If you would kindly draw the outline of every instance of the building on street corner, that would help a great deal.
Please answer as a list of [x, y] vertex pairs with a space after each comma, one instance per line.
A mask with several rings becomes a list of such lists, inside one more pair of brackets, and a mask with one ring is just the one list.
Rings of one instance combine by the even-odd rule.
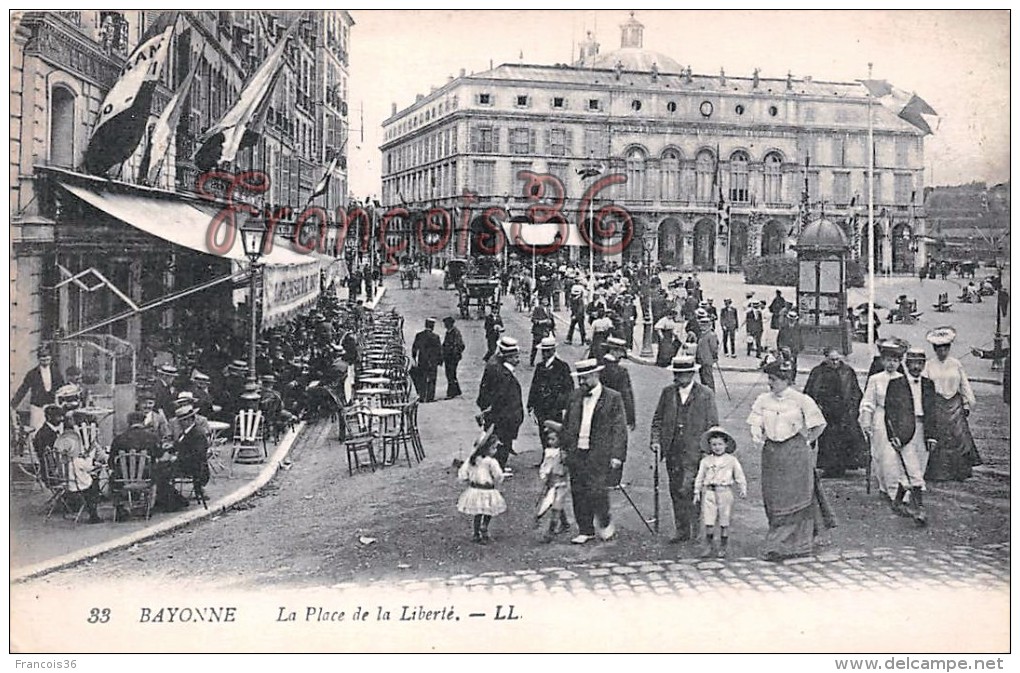
[[[634, 220], [634, 243], [622, 252], [622, 259], [641, 262], [643, 230], [654, 231], [655, 257], [662, 265], [683, 269], [737, 269], [749, 257], [790, 254], [802, 224], [822, 217], [842, 224], [853, 247], [853, 256], [866, 258], [869, 237], [875, 241], [878, 269], [909, 273], [926, 263], [927, 234], [923, 201], [924, 132], [873, 102], [875, 153], [874, 180], [874, 237], [867, 232], [869, 96], [859, 82], [835, 82], [804, 76], [764, 77], [760, 72], [697, 74], [672, 56], [644, 47], [642, 23], [632, 14], [620, 27], [620, 49], [605, 51], [590, 32], [573, 63], [546, 64], [504, 63], [482, 73], [461, 73], [399, 110], [394, 102], [391, 116], [383, 122], [382, 193], [385, 204], [420, 209], [439, 207], [458, 214], [456, 227], [466, 220], [473, 234], [484, 231], [483, 211], [496, 206], [518, 214], [530, 205], [519, 171], [553, 175], [564, 185], [563, 215], [573, 226], [587, 226], [582, 197], [595, 181], [578, 175], [589, 165], [599, 166], [602, 175], [625, 174], [627, 181], [599, 192], [593, 210], [611, 202], [626, 208]], [[479, 196], [467, 217], [461, 217], [465, 190]]]

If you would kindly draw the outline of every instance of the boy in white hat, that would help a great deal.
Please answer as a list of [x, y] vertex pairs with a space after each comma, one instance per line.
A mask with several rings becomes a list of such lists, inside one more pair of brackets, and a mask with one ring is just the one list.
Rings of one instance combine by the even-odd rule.
[[[701, 503], [702, 522], [706, 528], [706, 545], [702, 552], [703, 557], [714, 556], [724, 559], [727, 553], [728, 535], [734, 497], [732, 488], [736, 485], [742, 498], [747, 496], [747, 481], [741, 466], [735, 455], [736, 443], [733, 437], [720, 426], [714, 426], [702, 434], [700, 442], [703, 455], [695, 480], [693, 500], [695, 504]], [[719, 525], [719, 546], [715, 543], [714, 528]]]

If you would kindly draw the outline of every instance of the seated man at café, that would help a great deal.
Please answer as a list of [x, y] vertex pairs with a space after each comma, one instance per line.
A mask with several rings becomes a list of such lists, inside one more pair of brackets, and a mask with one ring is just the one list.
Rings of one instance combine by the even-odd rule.
[[[43, 454], [52, 449], [57, 438], [63, 433], [64, 411], [61, 406], [54, 404], [48, 404], [43, 409], [45, 419], [44, 423], [33, 436], [32, 441], [39, 463], [40, 471], [45, 464]], [[44, 479], [50, 484], [49, 475], [43, 475]]]
[[[150, 464], [149, 475], [153, 477], [158, 492], [170, 488], [167, 471], [163, 470], [160, 474], [164, 483], [155, 482], [156, 471], [153, 467], [164, 452], [158, 437], [145, 423], [145, 412], [139, 411], [133, 411], [128, 414], [128, 419], [129, 428], [115, 437], [111, 445], [108, 462], [111, 476], [111, 492], [117, 494], [121, 488], [119, 481], [122, 477], [118, 460], [118, 455], [131, 451], [144, 452], [150, 456]], [[118, 503], [116, 521], [126, 521], [129, 517], [129, 513]]]
[[[211, 434], [208, 418], [200, 413], [193, 396], [189, 391], [182, 391], [178, 395], [175, 401], [175, 410], [185, 405], [190, 405], [195, 408], [196, 413], [195, 418], [195, 424], [199, 430], [208, 436], [212, 435]], [[170, 437], [175, 440], [183, 434], [184, 427], [175, 417], [169, 420]]]
[[[210, 478], [210, 471], [208, 463], [209, 440], [207, 434], [201, 431], [196, 424], [197, 411], [189, 404], [185, 404], [175, 409], [175, 418], [183, 429], [182, 434], [175, 437], [169, 457], [163, 455], [162, 464], [156, 464], [162, 469], [168, 470], [168, 474], [160, 477], [172, 479], [179, 477], [191, 479], [196, 497], [200, 499], [204, 498], [204, 489]], [[164, 497], [157, 496], [157, 505], [170, 511], [176, 511], [187, 506], [187, 501], [175, 489], [170, 488]]]
[[157, 437], [164, 448], [168, 447], [172, 441], [169, 424], [162, 410], [156, 406], [154, 393], [147, 389], [139, 391], [138, 410], [144, 414], [144, 423]]
[[192, 375], [188, 391], [191, 393], [194, 400], [194, 405], [199, 413], [203, 415], [207, 418], [211, 418], [216, 409], [213, 403], [212, 395], [210, 391], [210, 377], [202, 372], [195, 370]]
[[276, 381], [275, 375], [271, 374], [261, 376], [262, 386], [260, 405], [265, 421], [267, 431], [271, 432], [276, 440], [293, 420], [293, 416], [285, 411], [282, 397], [274, 388]]

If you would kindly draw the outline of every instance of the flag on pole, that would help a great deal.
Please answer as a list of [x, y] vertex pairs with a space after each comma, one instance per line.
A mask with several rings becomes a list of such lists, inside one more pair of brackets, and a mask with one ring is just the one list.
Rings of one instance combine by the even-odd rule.
[[239, 151], [254, 145], [261, 135], [261, 129], [269, 104], [271, 94], [282, 70], [286, 46], [302, 19], [298, 18], [293, 21], [272, 51], [243, 89], [238, 100], [222, 118], [205, 132], [199, 140], [199, 147], [194, 156], [195, 165], [202, 170], [208, 170], [222, 163], [233, 161]]
[[308, 200], [308, 206], [316, 198], [326, 192], [331, 181], [332, 176], [339, 164], [341, 150], [335, 153], [332, 159], [326, 169], [322, 177], [316, 186]]
[[85, 172], [96, 175], [104, 175], [110, 168], [127, 160], [135, 150], [144, 136], [151, 109], [152, 98], [167, 56], [178, 13], [172, 12], [163, 16], [147, 30], [140, 44], [130, 55], [120, 77], [104, 98], [86, 150], [83, 165]]
[[178, 124], [198, 68], [192, 67], [181, 86], [169, 102], [159, 118], [154, 124], [152, 134], [142, 159], [139, 175], [143, 176], [146, 184], [154, 185], [156, 182], [177, 129]]
[[933, 133], [930, 124], [938, 119], [938, 114], [928, 103], [914, 93], [903, 90], [892, 86], [887, 80], [859, 80], [863, 86], [875, 100], [905, 121], [909, 123], [927, 135]]

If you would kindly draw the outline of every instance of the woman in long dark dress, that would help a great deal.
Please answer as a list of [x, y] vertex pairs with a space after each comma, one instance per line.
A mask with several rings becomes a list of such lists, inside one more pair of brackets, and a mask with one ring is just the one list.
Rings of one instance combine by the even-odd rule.
[[976, 399], [960, 360], [949, 356], [951, 345], [957, 334], [952, 327], [940, 327], [929, 332], [926, 338], [932, 344], [936, 357], [927, 361], [923, 375], [932, 380], [935, 388], [935, 447], [930, 455], [925, 476], [927, 481], [961, 481], [972, 476], [972, 466], [983, 464], [969, 427], [968, 417]]

